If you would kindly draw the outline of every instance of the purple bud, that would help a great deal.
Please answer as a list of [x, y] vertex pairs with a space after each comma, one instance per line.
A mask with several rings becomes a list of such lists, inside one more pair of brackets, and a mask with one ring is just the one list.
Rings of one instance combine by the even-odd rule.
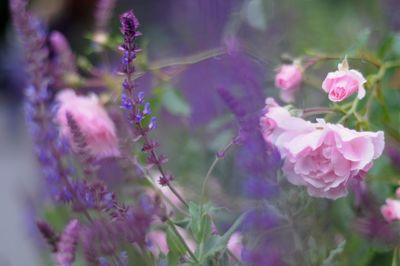
[[147, 115], [151, 114], [152, 111], [151, 110], [150, 104], [151, 103], [147, 102], [144, 107], [143, 111], [143, 115]]
[[77, 242], [79, 235], [80, 226], [78, 221], [79, 220], [75, 219], [70, 221], [66, 227], [64, 231], [58, 244], [58, 251], [55, 257], [56, 261], [59, 266], [71, 265], [75, 261], [75, 257]]
[[138, 124], [139, 123], [143, 120], [144, 116], [143, 118], [143, 113], [140, 112], [140, 111], [136, 114], [135, 120]]
[[139, 92], [137, 98], [138, 96], [138, 103], [141, 104], [143, 103], [144, 99], [144, 92], [141, 91]]
[[129, 39], [137, 37], [136, 36], [137, 29], [139, 26], [139, 22], [134, 14], [133, 10], [129, 10], [121, 15], [120, 18], [120, 29], [125, 38]]
[[150, 130], [157, 128], [156, 119], [156, 117], [152, 117], [150, 122], [148, 126]]
[[105, 258], [103, 257], [99, 257], [98, 262], [99, 260], [99, 265], [102, 266], [109, 266], [109, 264]]
[[119, 258], [121, 265], [122, 266], [128, 266], [128, 255], [126, 251], [122, 251], [120, 254]]
[[37, 227], [42, 235], [45, 240], [46, 238], [47, 243], [52, 247], [52, 252], [57, 252], [57, 244], [59, 240], [59, 238], [56, 234], [53, 229], [48, 223], [44, 221], [38, 220], [36, 223]]

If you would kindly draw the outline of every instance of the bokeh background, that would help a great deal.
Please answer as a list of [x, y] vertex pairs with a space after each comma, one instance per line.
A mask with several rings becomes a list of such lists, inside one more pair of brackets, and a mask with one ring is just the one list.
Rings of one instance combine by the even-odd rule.
[[[234, 50], [235, 43], [230, 43], [229, 36], [235, 36], [248, 53], [235, 59], [219, 56], [189, 67], [170, 83], [181, 92], [185, 100], [184, 106], [177, 109], [167, 104], [163, 108], [170, 112], [162, 117], [163, 134], [159, 134], [165, 152], [177, 156], [171, 159], [171, 168], [180, 173], [198, 168], [198, 175], [203, 175], [210, 163], [210, 156], [235, 134], [235, 121], [229, 124], [223, 121], [233, 121], [216, 88], [236, 88], [239, 96], [247, 102], [247, 112], [256, 112], [261, 109], [266, 95], [278, 95], [273, 85], [274, 68], [281, 62], [281, 54], [288, 53], [295, 56], [311, 50], [339, 53], [349, 50], [369, 37], [369, 45], [373, 46], [390, 32], [400, 31], [400, 2], [396, 0], [202, 0], [117, 0], [117, 5], [111, 24], [112, 34], [118, 34], [118, 14], [129, 8], [133, 8], [142, 25], [143, 36], [141, 46], [146, 48], [149, 61], [185, 56], [230, 44]], [[31, 141], [25, 125], [22, 104], [26, 75], [24, 71], [20, 48], [11, 24], [7, 0], [0, 0], [0, 208], [0, 266], [41, 265], [34, 230], [27, 221], [36, 215], [43, 198], [40, 179], [32, 151]], [[68, 38], [74, 51], [78, 54], [85, 55], [92, 42], [86, 36], [94, 27], [95, 0], [35, 0], [30, 2], [30, 9], [42, 20], [49, 30], [58, 30]], [[320, 103], [323, 99], [314, 90], [306, 88], [301, 94], [300, 107]], [[231, 194], [240, 191], [240, 176], [232, 170], [231, 177], [220, 182]], [[241, 158], [224, 161], [221, 169], [227, 170], [230, 164], [245, 164], [247, 154], [243, 153]], [[145, 90], [149, 90], [152, 86], [145, 76], [138, 84]], [[196, 189], [199, 183], [187, 181], [189, 188]], [[397, 48], [400, 53], [400, 36], [397, 41]], [[109, 67], [113, 69], [113, 60]]]

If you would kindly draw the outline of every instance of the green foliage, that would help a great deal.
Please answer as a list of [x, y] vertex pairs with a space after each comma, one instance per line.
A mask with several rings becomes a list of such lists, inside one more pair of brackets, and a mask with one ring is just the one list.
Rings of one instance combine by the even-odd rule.
[[156, 94], [158, 94], [161, 100], [162, 106], [169, 112], [174, 115], [186, 117], [190, 116], [191, 112], [191, 108], [185, 100], [183, 96], [180, 92], [180, 91], [168, 85], [165, 86], [161, 87], [160, 87], [158, 91], [155, 91]]
[[346, 244], [346, 240], [342, 240], [344, 241], [340, 242], [336, 248], [330, 251], [329, 256], [323, 261], [322, 266], [333, 266], [338, 264], [335, 261], [336, 256], [343, 252], [345, 244]]

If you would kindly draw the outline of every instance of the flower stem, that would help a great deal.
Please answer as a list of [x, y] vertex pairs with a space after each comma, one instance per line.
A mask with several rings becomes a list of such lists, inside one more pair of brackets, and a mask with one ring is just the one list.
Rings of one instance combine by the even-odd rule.
[[351, 107], [346, 113], [338, 122], [340, 124], [346, 121], [348, 117], [349, 118], [351, 115], [355, 115], [358, 119], [358, 114], [356, 114], [357, 104], [358, 106], [359, 100], [358, 98], [355, 98], [351, 106]]
[[223, 158], [225, 154], [234, 143], [233, 139], [232, 141], [227, 144], [221, 151], [219, 151], [214, 160], [209, 168], [205, 177], [202, 184], [201, 197], [201, 202], [204, 203], [205, 189], [207, 182], [212, 172], [216, 166], [219, 161]]
[[399, 251], [397, 247], [396, 246], [393, 252], [393, 255], [392, 262], [391, 266], [398, 266], [398, 251]]
[[185, 241], [178, 231], [176, 227], [173, 222], [169, 219], [167, 221], [168, 224], [179, 239], [184, 246], [187, 251], [192, 259], [197, 263], [199, 262], [197, 258], [194, 254], [190, 249]]

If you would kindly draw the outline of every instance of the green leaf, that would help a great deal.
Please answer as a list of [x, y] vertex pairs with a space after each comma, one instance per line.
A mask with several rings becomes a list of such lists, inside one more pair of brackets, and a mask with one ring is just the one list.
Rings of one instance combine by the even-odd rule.
[[187, 218], [182, 218], [184, 219], [176, 220], [172, 220], [173, 223], [178, 226], [182, 228], [186, 228], [184, 229], [188, 228], [189, 224], [190, 226], [191, 219]]
[[168, 260], [168, 266], [175, 266], [179, 264], [180, 255], [175, 252], [171, 252], [171, 250], [168, 254], [167, 258]]
[[380, 44], [379, 47], [377, 54], [379, 58], [383, 59], [393, 50], [394, 40], [394, 36], [392, 35], [387, 35]]
[[267, 26], [267, 19], [265, 15], [263, 1], [261, 0], [250, 0], [245, 8], [245, 17], [249, 25], [254, 28], [262, 31], [266, 30]]
[[162, 102], [163, 106], [167, 109], [167, 111], [174, 115], [182, 116], [186, 117], [190, 116], [191, 112], [190, 106], [188, 104], [185, 100], [180, 92], [176, 89], [170, 88], [172, 87], [168, 87], [164, 89], [162, 96]]
[[359, 49], [366, 47], [366, 46], [368, 43], [371, 33], [372, 32], [368, 29], [364, 29], [357, 35], [354, 44], [348, 49], [347, 54], [350, 55], [355, 55]]
[[209, 257], [213, 256], [218, 252], [223, 251], [227, 246], [229, 240], [232, 235], [238, 228], [241, 224], [246, 214], [247, 213], [243, 213], [233, 224], [223, 236], [214, 235], [210, 237], [208, 241], [205, 243], [203, 252], [202, 253], [200, 259], [201, 262]]
[[170, 252], [176, 253], [176, 254], [180, 256], [185, 254], [186, 253], [186, 249], [184, 245], [179, 238], [171, 228], [169, 227], [167, 230], [167, 242]]
[[331, 250], [328, 257], [323, 261], [322, 266], [327, 266], [336, 265], [336, 264], [334, 260], [336, 256], [343, 252], [346, 242], [346, 240], [343, 240], [342, 242], [338, 244], [338, 245], [335, 249]]

